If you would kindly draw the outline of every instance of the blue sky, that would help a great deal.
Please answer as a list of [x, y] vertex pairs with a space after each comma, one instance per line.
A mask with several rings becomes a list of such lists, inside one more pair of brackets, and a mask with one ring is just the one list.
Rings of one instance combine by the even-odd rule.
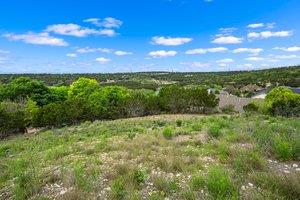
[[300, 0], [149, 0], [42, 0], [0, 0], [0, 73], [73, 73], [149, 71], [213, 71], [246, 70], [293, 65], [300, 64]]

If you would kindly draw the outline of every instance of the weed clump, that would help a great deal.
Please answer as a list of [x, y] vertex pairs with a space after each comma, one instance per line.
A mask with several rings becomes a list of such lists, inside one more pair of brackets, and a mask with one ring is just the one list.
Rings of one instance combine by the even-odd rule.
[[265, 167], [265, 163], [261, 156], [260, 156], [258, 152], [248, 151], [244, 152], [242, 152], [237, 156], [233, 162], [234, 168], [239, 172], [249, 172], [257, 170], [263, 170]]
[[171, 139], [172, 138], [174, 134], [173, 133], [173, 129], [171, 127], [167, 127], [165, 128], [164, 128], [163, 132], [163, 136], [167, 139]]
[[239, 196], [238, 195], [238, 191], [236, 187], [232, 181], [228, 173], [224, 170], [220, 168], [216, 167], [209, 169], [208, 176], [206, 181], [206, 185], [208, 190], [213, 197], [217, 199], [228, 199]]
[[208, 134], [209, 135], [215, 138], [218, 138], [221, 134], [221, 127], [219, 125], [215, 124], [211, 125], [213, 126], [210, 126], [207, 132]]

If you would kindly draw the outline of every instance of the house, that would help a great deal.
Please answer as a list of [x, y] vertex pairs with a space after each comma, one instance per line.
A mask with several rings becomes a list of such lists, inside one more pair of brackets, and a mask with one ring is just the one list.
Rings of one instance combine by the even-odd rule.
[[240, 89], [240, 90], [242, 93], [249, 92], [251, 93], [263, 90], [264, 89], [260, 87], [255, 84], [251, 84], [244, 86], [241, 88]]

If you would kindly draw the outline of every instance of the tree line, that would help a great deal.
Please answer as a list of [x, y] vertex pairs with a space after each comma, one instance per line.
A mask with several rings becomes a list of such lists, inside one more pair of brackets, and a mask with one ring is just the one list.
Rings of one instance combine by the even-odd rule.
[[69, 86], [47, 86], [43, 82], [25, 77], [19, 77], [7, 84], [0, 85], [0, 128], [1, 132], [0, 137], [4, 137], [8, 135], [25, 131], [25, 127], [47, 127], [60, 126], [77, 123], [81, 121], [101, 119], [115, 119], [127, 117], [134, 117], [164, 113], [205, 113], [212, 112], [218, 104], [218, 99], [215, 94], [208, 92], [206, 88], [199, 86], [197, 87], [187, 88], [177, 85], [166, 86], [161, 88], [157, 91], [142, 89], [131, 89], [121, 86], [102, 86], [94, 79], [86, 78], [82, 77], [75, 81]]

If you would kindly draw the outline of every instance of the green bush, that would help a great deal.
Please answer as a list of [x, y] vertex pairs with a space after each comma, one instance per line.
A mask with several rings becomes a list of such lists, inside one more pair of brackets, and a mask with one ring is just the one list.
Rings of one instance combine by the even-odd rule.
[[215, 124], [211, 125], [213, 126], [210, 126], [207, 132], [208, 134], [209, 135], [213, 137], [218, 138], [222, 133], [221, 134], [221, 129], [219, 125]]
[[234, 105], [227, 105], [223, 107], [222, 106], [221, 111], [226, 114], [231, 114], [236, 113]]
[[246, 112], [258, 112], [259, 110], [259, 106], [256, 104], [258, 103], [252, 102], [248, 104], [244, 106], [243, 105], [243, 110]]
[[300, 116], [300, 95], [292, 92], [292, 91], [284, 87], [278, 87], [274, 89], [269, 93], [268, 93], [265, 99], [265, 106], [268, 113], [272, 115], [279, 115], [287, 117], [298, 116]]
[[8, 101], [4, 101], [6, 102], [1, 102], [0, 107], [0, 139], [8, 136], [14, 134], [21, 133], [25, 132], [26, 125], [27, 125], [25, 108], [25, 104], [12, 102]]
[[208, 190], [212, 196], [216, 199], [228, 199], [233, 198], [231, 199], [237, 198], [238, 194], [238, 191], [235, 185], [229, 175], [226, 171], [220, 168], [216, 167], [210, 169], [207, 176], [206, 185]]
[[120, 177], [116, 179], [112, 182], [111, 187], [112, 194], [114, 199], [123, 200], [121, 199], [126, 199], [127, 193], [126, 188], [125, 184], [126, 185], [125, 181], [123, 177]]
[[167, 139], [171, 139], [172, 138], [174, 134], [173, 133], [173, 129], [171, 127], [167, 127], [165, 128], [164, 128], [163, 132], [163, 136]]
[[293, 156], [293, 149], [291, 143], [289, 141], [285, 140], [281, 137], [278, 136], [274, 138], [273, 149], [275, 154], [279, 159], [284, 160], [288, 160], [292, 158]]
[[181, 127], [183, 123], [184, 122], [180, 119], [177, 119], [176, 121], [176, 125], [177, 127]]
[[240, 152], [236, 158], [234, 159], [233, 164], [234, 168], [239, 172], [246, 172], [246, 173], [254, 171], [261, 170], [265, 169], [265, 164], [266, 164], [263, 159], [259, 154], [258, 152], [248, 151], [243, 151], [245, 152]]
[[206, 184], [205, 179], [203, 176], [196, 176], [192, 177], [192, 178], [190, 183], [192, 188], [192, 189], [196, 191], [200, 189], [204, 188], [205, 184]]

